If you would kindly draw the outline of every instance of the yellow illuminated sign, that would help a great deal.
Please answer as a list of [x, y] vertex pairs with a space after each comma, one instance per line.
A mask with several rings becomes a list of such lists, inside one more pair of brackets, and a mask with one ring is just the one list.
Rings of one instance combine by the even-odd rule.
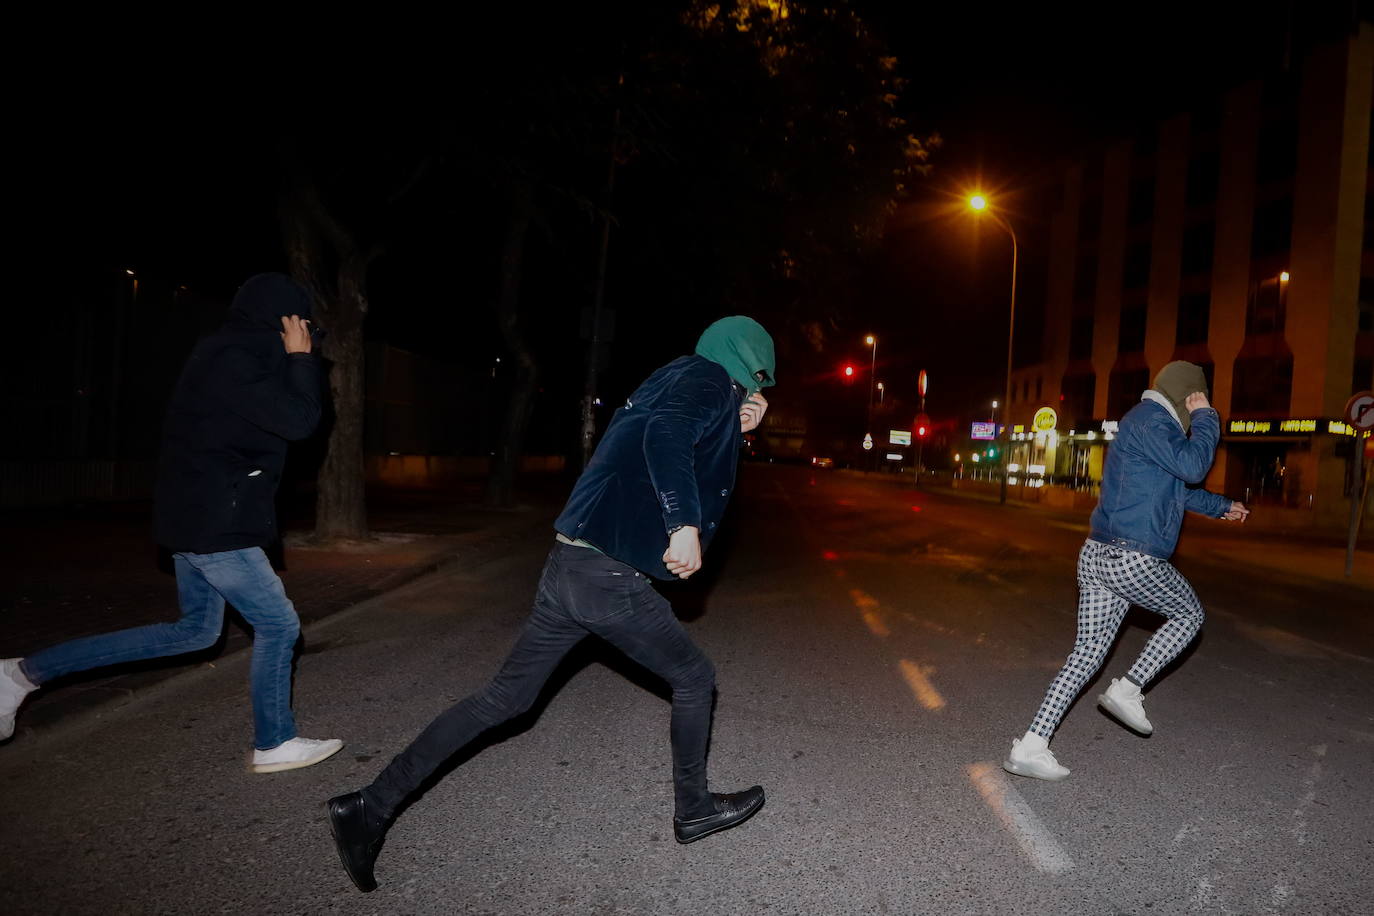
[[1227, 429], [1229, 434], [1272, 435], [1298, 435], [1324, 433], [1336, 435], [1354, 435], [1354, 429], [1344, 421], [1321, 418], [1284, 418], [1269, 420], [1249, 420], [1233, 419], [1228, 422]]
[[1055, 428], [1057, 423], [1057, 414], [1051, 407], [1042, 407], [1036, 411], [1033, 418], [1032, 425], [1035, 430], [1040, 431], [1047, 431]]

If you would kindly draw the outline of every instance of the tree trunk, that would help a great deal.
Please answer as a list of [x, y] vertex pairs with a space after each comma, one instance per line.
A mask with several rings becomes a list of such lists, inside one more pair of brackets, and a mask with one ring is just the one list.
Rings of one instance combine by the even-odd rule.
[[[293, 196], [283, 202], [283, 229], [293, 277], [313, 295], [318, 325], [328, 333], [321, 356], [327, 360], [331, 398], [325, 414], [330, 422], [325, 458], [317, 475], [315, 538], [320, 539], [362, 539], [368, 536], [363, 449], [364, 399], [364, 366], [363, 323], [367, 308], [366, 283], [369, 266], [380, 252], [379, 246], [363, 252], [322, 204], [311, 180], [299, 179]], [[332, 283], [326, 282], [326, 263], [337, 263]]]
[[341, 265], [338, 272], [338, 301], [325, 311], [321, 324], [329, 334], [325, 351], [332, 363], [329, 374], [333, 420], [324, 460], [317, 478], [316, 539], [360, 539], [368, 536], [363, 441], [365, 394], [365, 359], [363, 329], [366, 300], [363, 290], [366, 267], [355, 259]]
[[517, 180], [512, 189], [509, 220], [501, 258], [501, 283], [497, 306], [498, 323], [506, 348], [513, 357], [516, 373], [501, 437], [497, 443], [489, 473], [487, 499], [490, 505], [507, 508], [514, 504], [514, 481], [538, 381], [538, 366], [519, 328], [519, 309], [520, 275], [525, 240], [532, 213], [534, 190], [530, 183]]

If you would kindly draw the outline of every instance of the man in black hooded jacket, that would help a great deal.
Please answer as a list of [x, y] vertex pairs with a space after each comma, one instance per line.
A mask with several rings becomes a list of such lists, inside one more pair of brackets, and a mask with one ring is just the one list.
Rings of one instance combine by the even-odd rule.
[[262, 548], [278, 540], [274, 503], [289, 441], [304, 439], [314, 431], [321, 416], [322, 372], [312, 349], [309, 294], [285, 275], [271, 273], [253, 276], [238, 290], [223, 328], [196, 344], [172, 396], [165, 424], [155, 492], [155, 533], [158, 543], [173, 552], [181, 614], [180, 620], [73, 640], [21, 658], [0, 660], [0, 740], [13, 733], [15, 713], [26, 695], [40, 685], [67, 674], [103, 666], [194, 651], [215, 644], [221, 631], [226, 600], [255, 628], [251, 680], [256, 745], [251, 765], [254, 772], [272, 772], [314, 765], [340, 750], [342, 741], [298, 738], [291, 708], [291, 665], [300, 622]]
[[619, 408], [555, 524], [555, 540], [540, 578], [532, 611], [506, 662], [487, 685], [438, 715], [367, 787], [330, 799], [326, 807], [340, 860], [353, 883], [365, 893], [378, 887], [373, 869], [385, 835], [402, 807], [447, 761], [483, 733], [529, 709], [566, 653], [587, 635], [601, 638], [665, 681], [672, 689], [670, 731], [673, 765], [675, 839], [684, 845], [743, 823], [763, 806], [766, 794], [760, 785], [735, 793], [709, 792], [706, 761], [715, 686], [715, 667], [675, 617], [670, 604], [648, 581], [686, 579], [698, 571], [734, 488], [742, 434], [758, 427], [768, 406], [760, 390], [776, 383], [773, 339], [759, 323], [746, 316], [731, 316], [712, 323], [700, 337], [695, 351], [655, 371]]

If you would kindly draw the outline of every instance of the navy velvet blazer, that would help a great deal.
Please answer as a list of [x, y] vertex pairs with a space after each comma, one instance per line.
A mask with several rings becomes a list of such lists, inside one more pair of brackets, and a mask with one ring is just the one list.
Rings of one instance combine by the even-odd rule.
[[570, 538], [585, 540], [615, 559], [663, 581], [675, 579], [662, 561], [672, 529], [683, 526], [698, 527], [703, 551], [715, 533], [735, 484], [741, 437], [739, 413], [744, 394], [720, 364], [696, 355], [681, 357], [656, 371], [618, 409], [556, 522], [555, 529]]

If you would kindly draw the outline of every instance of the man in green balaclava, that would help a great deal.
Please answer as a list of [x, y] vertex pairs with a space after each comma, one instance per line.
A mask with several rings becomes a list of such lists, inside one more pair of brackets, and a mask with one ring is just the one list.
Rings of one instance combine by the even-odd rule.
[[488, 685], [441, 714], [365, 788], [328, 801], [331, 828], [343, 867], [361, 891], [377, 887], [372, 869], [383, 837], [404, 801], [454, 754], [483, 732], [529, 709], [564, 654], [589, 633], [600, 637], [667, 682], [673, 691], [670, 733], [673, 761], [675, 839], [684, 845], [744, 822], [764, 805], [764, 790], [759, 786], [727, 795], [708, 791], [706, 765], [715, 683], [715, 668], [677, 620], [670, 605], [648, 580], [684, 580], [702, 568], [702, 553], [716, 532], [734, 485], [743, 434], [758, 427], [768, 406], [760, 391], [775, 383], [774, 345], [767, 331], [750, 317], [730, 316], [711, 324], [701, 336], [694, 355], [680, 357], [653, 373], [618, 409], [555, 524], [556, 538], [539, 583], [533, 611], [506, 663]]
[[1013, 774], [1051, 780], [1066, 779], [1070, 771], [1059, 763], [1047, 745], [1071, 703], [1108, 654], [1128, 608], [1135, 604], [1167, 618], [1124, 677], [1113, 680], [1097, 701], [1107, 712], [1136, 733], [1149, 736], [1154, 728], [1144, 713], [1142, 689], [1190, 643], [1203, 623], [1204, 611], [1191, 585], [1168, 561], [1174, 550], [1185, 510], [1220, 519], [1244, 521], [1250, 511], [1240, 502], [1197, 488], [1214, 460], [1220, 429], [1219, 417], [1208, 401], [1205, 372], [1195, 364], [1176, 360], [1164, 366], [1140, 401], [1122, 418], [1106, 459], [1099, 502], [1090, 519], [1090, 536], [1080, 551], [1077, 567], [1079, 588], [1078, 629], [1073, 651], [1052, 683], [1028, 731], [1014, 743], [1002, 767]]

